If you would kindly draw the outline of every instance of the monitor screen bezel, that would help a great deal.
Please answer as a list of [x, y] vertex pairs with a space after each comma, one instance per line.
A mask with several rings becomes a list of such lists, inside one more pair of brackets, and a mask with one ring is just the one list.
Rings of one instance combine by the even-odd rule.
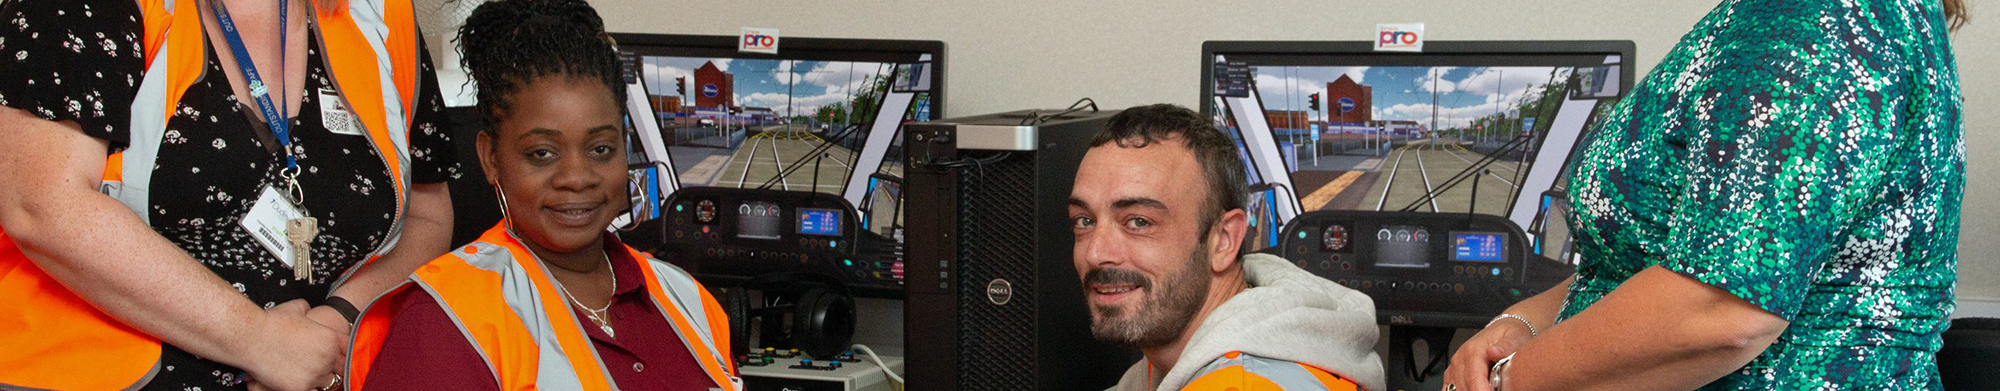
[[[1618, 55], [1620, 68], [1620, 91], [1630, 92], [1634, 82], [1636, 44], [1629, 40], [1591, 40], [1587, 41], [1426, 41], [1423, 52], [1395, 52], [1375, 51], [1371, 42], [1365, 41], [1207, 41], [1203, 43], [1200, 68], [1201, 113], [1205, 117], [1216, 116], [1211, 103], [1214, 99], [1213, 80], [1215, 55], [1284, 56], [1348, 58], [1365, 58], [1368, 65], [1379, 66], [1417, 66], [1428, 65], [1437, 58], [1477, 57], [1592, 56]], [[1342, 64], [1326, 64], [1337, 67]], [[1365, 61], [1356, 61], [1357, 66]], [[1524, 60], [1522, 64], [1532, 64]]]
[[931, 55], [931, 88], [928, 92], [930, 116], [933, 120], [946, 117], [944, 107], [947, 83], [946, 46], [942, 41], [926, 40], [864, 39], [805, 37], [782, 37], [779, 46], [779, 53], [773, 54], [737, 51], [737, 36], [636, 33], [609, 33], [621, 52], [629, 51], [642, 55], [658, 55], [688, 57], [709, 57], [745, 59], [878, 62], [891, 62], [904, 61], [900, 57]]
[[[1615, 97], [1594, 99], [1605, 101], [1621, 99], [1630, 93], [1635, 82], [1636, 43], [1629, 40], [1520, 40], [1516, 41], [1427, 41], [1422, 52], [1391, 52], [1374, 50], [1373, 43], [1366, 41], [1205, 41], [1202, 46], [1199, 86], [1201, 99], [1198, 110], [1204, 118], [1218, 118], [1215, 79], [1216, 57], [1223, 54], [1230, 63], [1243, 59], [1276, 58], [1289, 61], [1248, 65], [1377, 66], [1592, 66], [1618, 65], [1620, 93]], [[1271, 174], [1253, 164], [1253, 181], [1267, 183]], [[1615, 62], [1607, 62], [1610, 56], [1616, 56]], [[1586, 128], [1582, 137], [1589, 137]], [[1293, 197], [1304, 197], [1294, 192]]]

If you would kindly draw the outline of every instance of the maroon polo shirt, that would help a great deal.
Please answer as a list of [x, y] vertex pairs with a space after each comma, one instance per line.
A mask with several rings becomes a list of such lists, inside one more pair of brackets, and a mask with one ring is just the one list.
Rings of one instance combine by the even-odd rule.
[[[569, 305], [613, 380], [621, 389], [652, 390], [708, 389], [715, 386], [677, 333], [671, 321], [657, 310], [644, 286], [648, 282], [621, 243], [607, 239], [606, 244], [617, 286], [608, 315], [617, 335], [616, 339], [604, 334], [582, 309]], [[500, 387], [481, 356], [431, 295], [412, 292], [394, 314], [381, 351], [371, 371], [364, 391], [397, 390], [430, 390], [499, 391]]]

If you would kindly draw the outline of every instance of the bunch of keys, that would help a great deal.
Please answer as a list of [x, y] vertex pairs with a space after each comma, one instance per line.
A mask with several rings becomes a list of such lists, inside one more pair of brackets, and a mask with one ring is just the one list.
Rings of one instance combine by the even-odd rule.
[[[294, 205], [300, 207], [299, 217], [287, 220], [285, 233], [293, 251], [293, 271], [295, 280], [303, 280], [310, 284], [314, 283], [313, 268], [311, 257], [311, 242], [315, 239], [318, 232], [317, 219], [304, 212], [305, 196], [302, 188], [298, 183], [296, 166], [282, 170], [279, 174], [285, 178], [288, 192]], [[290, 150], [285, 150], [289, 157]]]
[[293, 276], [295, 280], [303, 280], [310, 284], [314, 283], [313, 270], [311, 258], [311, 243], [318, 232], [317, 219], [313, 217], [301, 217], [287, 220], [286, 236], [293, 250]]

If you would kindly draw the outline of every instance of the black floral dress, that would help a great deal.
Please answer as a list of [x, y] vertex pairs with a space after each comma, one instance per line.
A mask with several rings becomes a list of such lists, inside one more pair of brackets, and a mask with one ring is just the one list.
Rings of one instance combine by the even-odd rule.
[[[260, 116], [236, 99], [213, 47], [207, 44], [205, 72], [186, 92], [168, 121], [154, 169], [148, 216], [155, 231], [176, 244], [255, 303], [267, 308], [292, 299], [305, 299], [316, 305], [328, 295], [333, 281], [387, 243], [397, 204], [394, 180], [382, 156], [365, 135], [336, 133], [322, 125], [319, 90], [333, 90], [315, 33], [309, 40], [309, 61], [304, 95], [291, 120], [292, 145], [301, 171], [298, 179], [306, 194], [305, 211], [320, 220], [321, 233], [313, 243], [315, 284], [293, 279], [291, 269], [254, 241], [239, 223], [265, 186], [282, 186], [283, 154]], [[76, 121], [87, 135], [108, 141], [114, 153], [139, 140], [130, 140], [130, 108], [144, 74], [141, 16], [131, 0], [54, 1], [17, 0], [0, 7], [0, 104], [26, 110], [46, 119]], [[428, 57], [421, 63], [422, 81], [409, 138], [413, 183], [440, 183], [459, 175], [437, 88]], [[198, 357], [168, 345], [163, 350], [161, 371], [147, 389], [174, 390], [242, 389], [241, 370]]]

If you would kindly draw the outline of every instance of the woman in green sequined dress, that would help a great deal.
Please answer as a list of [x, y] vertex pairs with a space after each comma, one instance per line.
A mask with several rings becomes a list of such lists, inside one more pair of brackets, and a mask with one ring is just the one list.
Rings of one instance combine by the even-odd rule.
[[1516, 305], [1462, 346], [1446, 375], [1446, 390], [1715, 389], [1940, 389], [1934, 357], [1951, 314], [1965, 157], [1956, 66], [1947, 30], [1966, 21], [1961, 0], [1726, 0], [1703, 18], [1632, 92], [1608, 111], [1576, 157], [1568, 194], [1581, 262], [1573, 279]]

